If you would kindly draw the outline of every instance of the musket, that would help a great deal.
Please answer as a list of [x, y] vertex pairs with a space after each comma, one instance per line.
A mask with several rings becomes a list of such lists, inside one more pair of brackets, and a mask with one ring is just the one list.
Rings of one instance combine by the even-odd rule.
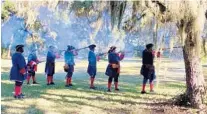
[[[80, 51], [80, 50], [88, 48], [88, 47], [89, 46], [77, 49], [73, 49], [70, 51]], [[59, 50], [60, 53], [61, 51], [61, 53], [65, 51], [68, 51], [66, 50]]]
[[99, 56], [103, 56], [107, 54], [109, 52], [106, 52], [97, 54]]
[[[77, 49], [73, 49], [69, 51], [79, 51], [83, 49], [89, 48], [89, 46], [81, 48]], [[66, 51], [68, 50], [58, 50], [58, 53], [62, 55], [61, 53]]]
[[79, 51], [83, 49], [89, 48], [89, 46], [88, 46], [86, 47], [85, 47], [77, 49], [73, 49], [72, 51]]
[[43, 62], [47, 62], [45, 61], [38, 61], [38, 64]]
[[116, 53], [132, 53], [134, 51], [119, 51]]
[[[117, 51], [119, 52], [115, 52], [118, 53], [132, 53], [134, 51]], [[101, 56], [108, 54], [108, 52], [103, 52], [105, 53], [100, 53], [96, 55]]]
[[174, 48], [172, 49], [177, 48], [182, 48], [182, 46], [178, 46], [178, 47], [166, 48], [159, 48], [159, 50], [166, 50], [171, 49]]

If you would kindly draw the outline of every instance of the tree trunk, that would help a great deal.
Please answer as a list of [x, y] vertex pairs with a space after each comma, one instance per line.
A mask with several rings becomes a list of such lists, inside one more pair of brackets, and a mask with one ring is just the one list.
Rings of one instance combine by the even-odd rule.
[[204, 54], [204, 57], [207, 56], [206, 44], [207, 40], [203, 38], [202, 45], [203, 50]]
[[[186, 92], [187, 98], [191, 101], [189, 101], [192, 106], [196, 108], [200, 108], [202, 107], [204, 102], [205, 88], [205, 82], [204, 80], [202, 68], [200, 60], [200, 41], [201, 37], [200, 36], [201, 30], [198, 29], [196, 25], [198, 24], [202, 24], [196, 19], [192, 19], [186, 23], [186, 26], [185, 31], [183, 31], [182, 35], [185, 34], [184, 36], [186, 36], [185, 39], [183, 51], [185, 65], [186, 79], [186, 83], [187, 87]], [[181, 27], [180, 29], [182, 29]]]
[[11, 51], [13, 40], [14, 35], [12, 35], [12, 38], [11, 36], [10, 41], [11, 41], [8, 48], [7, 58], [9, 58], [10, 60], [11, 56]]
[[156, 40], [158, 40], [157, 36], [158, 26], [157, 20], [155, 20], [155, 24], [153, 30], [153, 40], [154, 46], [157, 52], [158, 45], [158, 41]]

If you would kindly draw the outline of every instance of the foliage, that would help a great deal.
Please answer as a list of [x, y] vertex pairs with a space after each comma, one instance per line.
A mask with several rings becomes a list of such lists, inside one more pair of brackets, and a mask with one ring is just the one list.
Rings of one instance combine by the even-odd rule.
[[92, 1], [74, 1], [72, 5], [70, 6], [72, 6], [70, 10], [72, 10], [76, 12], [76, 15], [81, 16], [86, 16], [87, 15], [87, 11], [88, 13], [92, 7], [93, 3]]
[[36, 20], [32, 26], [31, 29], [35, 30], [37, 32], [41, 30], [43, 26], [42, 25], [40, 21], [38, 20]]
[[26, 40], [27, 45], [32, 46], [33, 44], [34, 43], [42, 47], [44, 46], [44, 42], [42, 38], [40, 38], [37, 34], [32, 37], [30, 35]]
[[13, 3], [8, 0], [7, 0], [2, 3], [2, 7], [1, 11], [2, 11], [1, 15], [1, 19], [4, 21], [5, 21], [10, 17], [8, 16], [12, 15], [16, 13], [16, 9], [15, 8], [14, 3]]

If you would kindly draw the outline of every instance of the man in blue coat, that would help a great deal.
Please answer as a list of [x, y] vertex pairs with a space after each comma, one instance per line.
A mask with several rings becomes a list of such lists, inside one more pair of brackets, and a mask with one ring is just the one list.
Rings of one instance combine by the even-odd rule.
[[88, 57], [88, 64], [89, 62], [87, 72], [89, 74], [90, 78], [90, 83], [91, 81], [90, 85], [90, 89], [95, 89], [94, 82], [97, 70], [97, 65], [96, 67], [97, 61], [97, 57], [95, 53], [94, 53], [96, 45], [93, 44], [89, 46], [90, 52], [89, 50]]
[[120, 72], [120, 62], [123, 58], [124, 57], [124, 53], [116, 53], [116, 48], [117, 47], [113, 46], [109, 49], [108, 54], [108, 61], [109, 63], [107, 67], [105, 75], [106, 74], [108, 77], [109, 75], [108, 82], [108, 92], [111, 92], [111, 85], [113, 78], [114, 80], [115, 90], [118, 91], [119, 91], [118, 86], [118, 79]]
[[150, 92], [154, 92], [153, 87], [153, 80], [154, 80], [156, 76], [155, 75], [155, 69], [153, 64], [154, 58], [153, 52], [152, 47], [153, 49], [153, 44], [148, 44], [147, 43], [146, 48], [142, 53], [142, 65], [143, 63], [141, 70], [141, 74], [144, 76], [143, 81], [142, 89], [141, 93], [144, 94], [146, 93], [145, 88], [147, 82], [149, 79], [150, 87]]
[[39, 62], [39, 61], [36, 54], [36, 50], [32, 49], [32, 50], [28, 57], [28, 64], [27, 62], [28, 69], [27, 84], [29, 84], [30, 79], [32, 76], [33, 84], [38, 84], [36, 81], [35, 77], [35, 73], [37, 70], [37, 65]]
[[45, 68], [45, 72], [47, 76], [47, 85], [54, 85], [55, 83], [53, 81], [53, 76], [55, 73], [55, 59], [60, 57], [55, 51], [55, 47], [54, 46], [50, 46], [47, 54], [46, 64]]
[[26, 78], [27, 74], [26, 68], [27, 68], [24, 56], [22, 54], [24, 51], [23, 47], [25, 46], [21, 45], [17, 45], [16, 47], [16, 51], [12, 56], [12, 67], [10, 73], [10, 80], [11, 80], [15, 81], [14, 94], [14, 98], [19, 98], [17, 99], [23, 98], [24, 95], [22, 93], [22, 86], [23, 82]]
[[64, 68], [65, 72], [67, 72], [66, 79], [66, 83], [65, 87], [68, 87], [73, 86], [72, 83], [72, 74], [73, 76], [75, 62], [74, 61], [74, 56], [78, 55], [77, 54], [76, 50], [75, 52], [75, 47], [74, 47], [70, 45], [68, 45], [68, 47], [64, 54], [65, 63], [65, 67]]

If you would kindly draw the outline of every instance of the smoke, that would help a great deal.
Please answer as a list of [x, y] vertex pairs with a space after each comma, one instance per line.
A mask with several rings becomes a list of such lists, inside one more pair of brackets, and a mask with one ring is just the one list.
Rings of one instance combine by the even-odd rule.
[[[146, 44], [153, 43], [153, 32], [151, 26], [147, 26], [139, 28], [138, 31], [132, 32], [125, 32], [124, 30], [115, 28], [112, 30], [111, 24], [111, 20], [110, 11], [106, 9], [102, 11], [100, 19], [98, 21], [94, 21], [96, 17], [91, 17], [79, 16], [75, 15], [75, 12], [71, 11], [71, 12], [60, 10], [55, 11], [51, 10], [46, 7], [40, 7], [38, 10], [38, 15], [37, 19], [42, 23], [43, 27], [38, 33], [41, 38], [45, 42], [43, 51], [46, 53], [47, 49], [50, 45], [56, 46], [60, 50], [67, 50], [67, 45], [71, 45], [77, 48], [85, 47], [93, 43], [97, 44], [96, 51], [98, 53], [108, 52], [109, 47], [113, 46], [117, 46], [117, 51], [130, 51], [133, 53], [128, 55], [132, 56], [135, 54], [144, 50]], [[13, 35], [13, 45], [20, 43], [25, 43], [25, 39], [29, 37], [28, 33], [20, 28], [24, 28], [24, 19], [19, 18], [13, 15], [7, 22], [3, 23], [2, 28], [2, 42], [5, 44], [11, 43]], [[121, 25], [123, 26], [125, 21], [131, 16], [132, 5], [128, 5], [125, 11]], [[158, 44], [161, 44], [163, 35], [166, 34], [166, 32], [162, 26], [158, 31]], [[169, 32], [172, 30], [167, 30], [167, 35], [165, 35], [165, 39], [164, 46], [166, 47], [168, 46], [171, 33]], [[83, 50], [79, 51], [79, 57], [87, 57], [88, 49]], [[171, 29], [170, 26], [167, 26], [166, 29]], [[141, 25], [141, 22], [138, 22], [137, 25]], [[89, 21], [93, 20], [93, 22]], [[175, 28], [171, 28], [173, 30]]]

